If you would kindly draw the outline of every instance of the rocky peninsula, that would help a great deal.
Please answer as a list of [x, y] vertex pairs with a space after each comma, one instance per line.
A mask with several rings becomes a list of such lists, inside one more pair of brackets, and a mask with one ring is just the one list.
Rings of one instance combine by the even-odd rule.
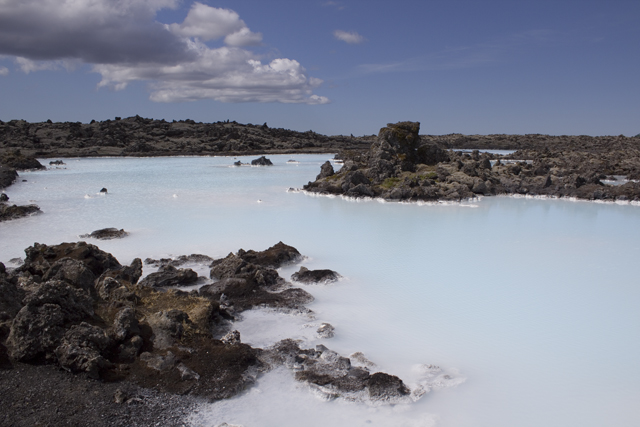
[[[505, 148], [524, 147], [507, 156], [481, 152], [466, 138], [451, 137], [447, 138], [423, 137], [419, 135], [420, 124], [416, 122], [401, 122], [383, 127], [370, 149], [364, 152], [343, 151], [344, 166], [336, 172], [330, 162], [325, 163], [316, 179], [303, 187], [307, 192], [361, 198], [365, 197], [399, 201], [459, 201], [479, 196], [504, 195], [517, 195], [567, 197], [590, 200], [621, 201], [640, 201], [640, 138], [601, 138], [581, 137], [543, 138], [532, 136], [524, 142], [518, 137], [493, 146], [485, 139], [472, 141], [490, 148]], [[449, 149], [458, 144], [475, 148], [472, 152]]]
[[[298, 341], [285, 339], [267, 348], [255, 348], [243, 343], [233, 324], [245, 310], [262, 307], [289, 312], [312, 313], [304, 305], [314, 300], [312, 295], [281, 277], [276, 269], [286, 264], [299, 263], [304, 258], [296, 249], [280, 242], [264, 251], [240, 250], [219, 260], [196, 254], [172, 259], [146, 260], [146, 264], [160, 267], [158, 273], [149, 274], [142, 281], [143, 263], [138, 257], [129, 265], [121, 265], [115, 257], [93, 245], [81, 241], [48, 246], [37, 243], [25, 249], [24, 263], [13, 270], [0, 263], [0, 400], [3, 408], [2, 425], [56, 425], [67, 422], [103, 425], [154, 425], [160, 420], [166, 425], [182, 425], [184, 415], [199, 402], [229, 398], [250, 387], [259, 375], [280, 366], [293, 369], [296, 379], [328, 398], [344, 397], [349, 399], [391, 403], [418, 399], [425, 391], [419, 388], [412, 390], [398, 377], [381, 372], [371, 372], [360, 354], [344, 357], [322, 345], [304, 349]], [[187, 292], [178, 288], [194, 281], [166, 281], [167, 275], [194, 276], [193, 270], [179, 267], [185, 262], [199, 262], [208, 265], [213, 283]], [[334, 328], [324, 322], [318, 330], [319, 336], [331, 338]], [[300, 269], [316, 277], [323, 277], [328, 272]], [[91, 390], [92, 396], [82, 396], [82, 390]]]

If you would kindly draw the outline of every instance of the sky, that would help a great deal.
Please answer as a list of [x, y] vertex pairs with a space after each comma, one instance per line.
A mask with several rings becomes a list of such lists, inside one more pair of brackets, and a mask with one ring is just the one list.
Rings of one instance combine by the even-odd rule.
[[372, 135], [388, 123], [408, 120], [421, 122], [421, 134], [468, 134], [635, 135], [640, 133], [640, 0], [488, 0], [358, 1], [242, 0], [0, 0], [0, 120], [87, 122], [139, 115], [147, 118], [209, 122], [228, 120], [334, 135]]

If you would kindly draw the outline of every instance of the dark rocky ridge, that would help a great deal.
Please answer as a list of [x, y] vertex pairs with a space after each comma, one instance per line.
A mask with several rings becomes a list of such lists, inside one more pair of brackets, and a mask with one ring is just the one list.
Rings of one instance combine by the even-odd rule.
[[300, 132], [261, 125], [243, 124], [235, 122], [197, 123], [193, 119], [169, 122], [136, 116], [123, 119], [109, 120], [87, 124], [76, 122], [53, 123], [49, 122], [31, 123], [22, 120], [0, 121], [0, 154], [19, 148], [25, 154], [38, 157], [117, 156], [222, 155], [276, 154], [281, 153], [330, 153], [342, 150], [366, 150], [372, 141], [372, 137], [325, 136], [312, 131]]
[[[563, 137], [552, 139], [548, 137], [530, 138], [531, 147], [506, 156], [478, 152], [464, 153], [444, 149], [467, 140], [419, 136], [419, 123], [401, 122], [383, 127], [369, 151], [362, 153], [344, 153], [344, 165], [336, 174], [330, 163], [325, 163], [315, 181], [303, 186], [306, 191], [323, 194], [338, 194], [353, 197], [378, 197], [390, 200], [425, 201], [459, 201], [480, 195], [519, 194], [577, 198], [591, 200], [640, 200], [640, 183], [632, 181], [640, 178], [640, 139], [620, 137]], [[631, 181], [617, 186], [603, 185], [602, 180], [611, 175], [621, 175]]]

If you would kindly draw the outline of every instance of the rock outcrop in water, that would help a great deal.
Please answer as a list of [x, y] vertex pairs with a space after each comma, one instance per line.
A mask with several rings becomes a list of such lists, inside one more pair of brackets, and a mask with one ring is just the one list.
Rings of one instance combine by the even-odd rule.
[[251, 165], [254, 166], [272, 166], [273, 164], [270, 159], [269, 159], [264, 156], [262, 156], [258, 158], [251, 161]]
[[[144, 284], [152, 274], [139, 283], [143, 263], [137, 258], [128, 266], [121, 265], [115, 257], [91, 244], [76, 242], [49, 246], [37, 243], [26, 249], [24, 263], [16, 269], [7, 269], [0, 262], [0, 368], [29, 373], [28, 366], [55, 365], [73, 374], [80, 374], [99, 381], [106, 387], [113, 381], [120, 385], [114, 396], [116, 402], [125, 402], [132, 397], [122, 390], [130, 390], [132, 384], [178, 395], [188, 394], [214, 400], [232, 397], [252, 384], [260, 373], [281, 366], [296, 370], [295, 376], [325, 398], [337, 397], [395, 403], [406, 400], [411, 392], [399, 378], [385, 373], [370, 373], [367, 367], [352, 366], [349, 358], [343, 357], [324, 346], [308, 349], [301, 348], [298, 342], [286, 339], [267, 349], [254, 348], [241, 342], [240, 333], [232, 330], [218, 339], [212, 331], [229, 328], [240, 311], [259, 306], [303, 310], [302, 304], [312, 300], [311, 295], [286, 283], [274, 269], [301, 260], [302, 256], [296, 249], [281, 242], [264, 251], [242, 250], [211, 263], [211, 274], [219, 280], [209, 287], [187, 293], [176, 289], [160, 291]], [[66, 414], [67, 397], [72, 390], [60, 389], [50, 400], [54, 408], [61, 404]], [[179, 262], [208, 262], [205, 254], [178, 258]], [[333, 337], [334, 327], [325, 323], [317, 331], [325, 338]], [[162, 273], [179, 271], [168, 260], [155, 262], [161, 265]], [[20, 407], [3, 407], [15, 420], [23, 418]]]
[[[401, 122], [381, 128], [377, 139], [366, 153], [343, 153], [344, 165], [336, 174], [330, 164], [324, 164], [316, 180], [304, 186], [305, 191], [323, 194], [337, 194], [355, 198], [370, 197], [401, 201], [459, 201], [481, 195], [515, 194], [537, 196], [572, 197], [590, 200], [640, 200], [640, 143], [640, 139], [616, 137], [608, 148], [602, 141], [608, 138], [572, 137], [535, 139], [529, 148], [520, 150], [508, 156], [476, 152], [468, 153], [444, 150], [453, 143], [446, 138], [419, 137], [419, 123]], [[617, 174], [626, 180], [620, 185], [605, 185], [604, 181]]]
[[291, 278], [294, 281], [303, 283], [308, 284], [324, 284], [333, 282], [337, 281], [341, 277], [338, 273], [332, 270], [328, 269], [310, 270], [305, 267], [300, 267], [300, 270], [292, 275]]
[[81, 238], [93, 238], [101, 240], [107, 240], [126, 237], [129, 233], [123, 229], [111, 228], [103, 228], [105, 229], [100, 229], [84, 235], [80, 235]]

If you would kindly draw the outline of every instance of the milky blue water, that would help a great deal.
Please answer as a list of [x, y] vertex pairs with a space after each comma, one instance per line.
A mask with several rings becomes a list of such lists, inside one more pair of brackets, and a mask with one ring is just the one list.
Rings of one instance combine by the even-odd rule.
[[[377, 407], [340, 400], [322, 401], [282, 369], [261, 377], [253, 388], [240, 397], [202, 407], [192, 420], [194, 425], [295, 426], [301, 425], [474, 427], [479, 426], [640, 426], [640, 284], [637, 267], [640, 256], [640, 206], [553, 200], [493, 197], [463, 204], [423, 205], [344, 200], [285, 191], [314, 179], [321, 165], [330, 155], [271, 156], [274, 167], [230, 167], [235, 158], [67, 159], [65, 168], [20, 174], [24, 180], [7, 189], [13, 203], [37, 202], [44, 214], [0, 224], [0, 261], [7, 263], [36, 241], [50, 244], [79, 240], [79, 235], [104, 227], [124, 228], [132, 234], [123, 240], [91, 241], [127, 264], [131, 259], [198, 253], [219, 257], [240, 248], [262, 250], [282, 240], [309, 257], [303, 264], [309, 268], [332, 268], [345, 277], [334, 285], [305, 287], [317, 298], [309, 307], [317, 314], [312, 318], [264, 312], [248, 312], [238, 325], [243, 341], [262, 346], [291, 335], [309, 346], [322, 343], [346, 356], [360, 350], [382, 370], [401, 376], [409, 385], [427, 384], [421, 365], [435, 364], [453, 379], [446, 387], [432, 390], [415, 403]], [[312, 333], [321, 321], [336, 326], [336, 337], [321, 341]], [[287, 278], [297, 266], [280, 271]], [[102, 186], [108, 188], [108, 195], [97, 195]], [[291, 156], [300, 163], [287, 164]]]

